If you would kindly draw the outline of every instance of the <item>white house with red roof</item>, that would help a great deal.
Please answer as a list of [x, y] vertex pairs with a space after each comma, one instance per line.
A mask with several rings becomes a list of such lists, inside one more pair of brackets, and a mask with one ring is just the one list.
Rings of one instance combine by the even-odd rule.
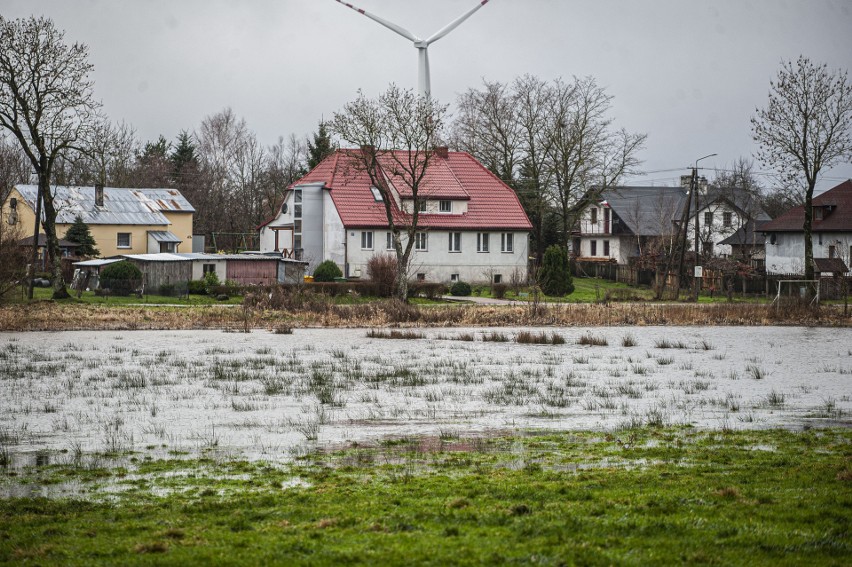
[[[439, 148], [434, 155], [418, 192], [419, 222], [410, 271], [412, 278], [437, 282], [466, 281], [508, 282], [513, 278], [527, 279], [528, 237], [531, 225], [514, 191], [468, 154]], [[358, 165], [350, 150], [338, 150], [289, 188], [277, 215], [259, 227], [261, 252], [281, 252], [284, 256], [308, 260], [310, 272], [322, 261], [329, 259], [340, 265], [347, 277], [367, 277], [367, 262], [377, 254], [394, 254], [384, 205], [378, 190], [372, 186], [369, 177]], [[413, 211], [414, 201], [410, 188], [392, 175], [387, 176], [394, 198], [394, 211], [403, 219]]]

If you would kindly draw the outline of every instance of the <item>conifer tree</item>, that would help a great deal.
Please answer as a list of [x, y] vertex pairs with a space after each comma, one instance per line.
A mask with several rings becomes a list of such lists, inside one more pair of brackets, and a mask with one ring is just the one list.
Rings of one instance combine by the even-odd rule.
[[310, 140], [307, 141], [308, 149], [308, 168], [312, 169], [318, 165], [321, 161], [333, 153], [336, 149], [333, 144], [324, 121], [320, 121], [318, 132], [313, 135], [313, 142]]
[[561, 297], [573, 293], [574, 288], [567, 255], [565, 250], [560, 245], [551, 245], [545, 251], [539, 282], [542, 290], [546, 295], [554, 297]]
[[78, 244], [78, 255], [83, 256], [91, 257], [100, 255], [99, 249], [95, 248], [96, 242], [94, 238], [91, 234], [88, 226], [83, 220], [81, 216], [77, 215], [73, 223], [66, 232], [65, 239]]

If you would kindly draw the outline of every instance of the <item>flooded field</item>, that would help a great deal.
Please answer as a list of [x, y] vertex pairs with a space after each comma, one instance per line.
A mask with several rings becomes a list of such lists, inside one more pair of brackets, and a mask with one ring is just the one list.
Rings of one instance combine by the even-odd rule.
[[[612, 431], [644, 426], [687, 425], [717, 429], [849, 425], [852, 408], [852, 329], [753, 327], [639, 327], [576, 329], [417, 329], [404, 339], [391, 338], [388, 329], [374, 333], [364, 329], [298, 329], [287, 335], [258, 330], [245, 335], [218, 331], [0, 333], [0, 458], [6, 466], [26, 466], [41, 460], [71, 462], [98, 455], [143, 452], [150, 455], [196, 455], [209, 452], [247, 459], [285, 460], [318, 446], [418, 435], [466, 436], [527, 429]], [[549, 344], [522, 344], [516, 341], [524, 330], [528, 340], [546, 340]]]

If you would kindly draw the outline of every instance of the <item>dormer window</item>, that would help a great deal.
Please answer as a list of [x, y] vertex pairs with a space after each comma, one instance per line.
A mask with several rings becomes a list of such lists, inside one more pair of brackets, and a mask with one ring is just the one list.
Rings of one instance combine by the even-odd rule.
[[382, 195], [380, 191], [377, 187], [371, 185], [370, 189], [374, 199], [377, 202], [382, 202], [383, 200]]
[[823, 218], [823, 208], [821, 207], [813, 207], [813, 219], [816, 220], [822, 220]]
[[439, 211], [442, 213], [451, 213], [452, 211], [452, 201], [448, 200], [441, 200], [439, 203]]
[[427, 212], [427, 201], [424, 199], [417, 201], [418, 212], [423, 213]]

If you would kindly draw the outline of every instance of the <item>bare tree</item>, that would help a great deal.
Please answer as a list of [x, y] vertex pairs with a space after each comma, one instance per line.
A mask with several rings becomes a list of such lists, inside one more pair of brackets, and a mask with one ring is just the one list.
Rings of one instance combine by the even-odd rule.
[[757, 157], [764, 164], [775, 168], [785, 181], [798, 187], [804, 198], [804, 268], [806, 280], [814, 278], [812, 231], [813, 212], [812, 203], [814, 189], [823, 169], [852, 158], [852, 83], [848, 83], [846, 71], [830, 72], [826, 65], [818, 65], [801, 55], [795, 63], [791, 61], [783, 62], [776, 80], [770, 82], [769, 100], [765, 108], [758, 108], [751, 120], [752, 136], [759, 146]]
[[5, 203], [14, 185], [28, 183], [31, 166], [28, 159], [21, 149], [19, 145], [13, 141], [8, 139], [5, 132], [0, 131], [0, 203]]
[[38, 177], [39, 192], [44, 205], [44, 216], [42, 222], [47, 238], [48, 252], [52, 260], [54, 299], [69, 297], [62, 275], [61, 257], [56, 229], [57, 212], [51, 187], [53, 169], [58, 159], [85, 139], [100, 105], [93, 97], [93, 81], [88, 77], [93, 68], [87, 59], [87, 46], [77, 43], [69, 45], [64, 42], [64, 32], [57, 30], [52, 21], [45, 18], [30, 18], [10, 21], [0, 17], [0, 126], [9, 130], [20, 145]]
[[281, 135], [276, 143], [267, 149], [262, 189], [263, 193], [261, 201], [261, 216], [270, 217], [275, 215], [284, 195], [286, 188], [305, 173], [307, 149], [304, 141], [292, 134], [286, 139]]
[[[382, 199], [397, 261], [396, 297], [402, 301], [407, 301], [409, 266], [418, 228], [420, 193], [425, 185], [426, 174], [434, 155], [434, 148], [443, 130], [446, 107], [427, 97], [418, 96], [409, 90], [402, 90], [393, 85], [377, 99], [369, 99], [360, 92], [356, 100], [347, 104], [341, 112], [335, 114], [330, 128], [342, 139], [360, 148], [346, 153], [355, 170], [366, 173]], [[408, 238], [403, 244], [402, 233]]]
[[612, 97], [590, 77], [576, 78], [570, 84], [557, 79], [553, 85], [552, 107], [547, 128], [549, 138], [547, 167], [550, 171], [551, 192], [562, 224], [562, 244], [567, 249], [570, 239], [571, 231], [581, 211], [577, 206], [583, 200], [594, 200], [605, 190], [615, 185], [640, 162], [636, 156], [646, 140], [645, 134], [630, 134], [624, 130], [612, 131], [612, 120], [608, 116], [611, 106]]
[[458, 116], [454, 122], [453, 135], [453, 142], [456, 147], [473, 155], [484, 165], [507, 184], [512, 185], [518, 164], [522, 140], [522, 131], [516, 106], [516, 95], [513, 88], [503, 83], [483, 81], [482, 91], [472, 88], [458, 97]]

